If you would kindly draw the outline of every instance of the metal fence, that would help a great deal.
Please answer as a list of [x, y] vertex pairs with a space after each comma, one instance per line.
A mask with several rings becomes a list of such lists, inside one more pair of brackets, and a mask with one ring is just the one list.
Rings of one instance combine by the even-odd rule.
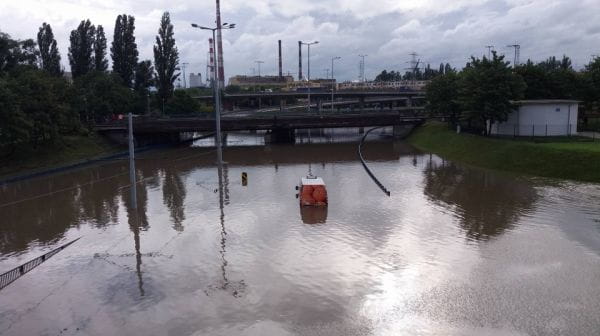
[[38, 266], [73, 243], [81, 238], [78, 238], [51, 251], [26, 263], [11, 270], [1, 275], [0, 276], [0, 290], [4, 288], [22, 276]]
[[545, 137], [568, 136], [577, 135], [577, 127], [573, 124], [566, 125], [548, 124], [531, 124], [527, 125], [519, 124], [509, 124], [504, 123], [493, 125], [491, 131], [492, 135], [506, 136], [521, 137], [519, 136], [532, 137]]

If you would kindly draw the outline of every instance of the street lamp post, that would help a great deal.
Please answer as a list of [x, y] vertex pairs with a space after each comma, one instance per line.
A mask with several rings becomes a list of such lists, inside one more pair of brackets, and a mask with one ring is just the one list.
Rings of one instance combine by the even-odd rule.
[[334, 61], [337, 60], [341, 59], [341, 57], [333, 57], [331, 60], [331, 76], [332, 84], [331, 103], [331, 111], [332, 115], [334, 111], [334, 94], [335, 88], [334, 69]]
[[313, 41], [315, 42], [303, 43], [305, 42], [300, 42], [300, 43], [308, 46], [308, 71], [307, 75], [308, 85], [308, 111], [310, 114], [311, 108], [311, 98], [310, 94], [311, 92], [310, 73], [310, 46], [319, 43], [319, 41]]
[[[219, 78], [218, 70], [219, 64], [218, 57], [215, 57], [215, 63], [213, 71], [214, 73], [213, 83], [215, 106], [216, 137], [216, 143], [218, 160], [219, 164], [222, 162], [221, 141], [222, 141], [220, 121], [221, 108], [221, 104]], [[218, 30], [227, 29], [231, 29], [235, 28], [235, 24], [231, 24], [225, 23], [223, 25], [212, 28], [202, 26], [192, 23], [191, 26], [197, 28], [204, 30], [208, 30], [212, 31], [213, 39], [213, 50], [216, 50], [216, 45], [215, 32]]]
[[258, 65], [258, 77], [262, 76], [261, 75], [261, 64], [262, 64], [265, 62], [258, 60], [254, 62]]

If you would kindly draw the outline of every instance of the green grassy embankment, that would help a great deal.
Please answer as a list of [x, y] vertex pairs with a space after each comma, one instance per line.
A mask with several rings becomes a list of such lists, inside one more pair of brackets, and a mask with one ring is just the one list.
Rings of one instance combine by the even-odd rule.
[[424, 151], [435, 153], [447, 159], [485, 168], [501, 170], [544, 177], [575, 180], [600, 183], [600, 142], [583, 142], [564, 140], [553, 142], [536, 143], [528, 140], [523, 140], [488, 138], [470, 134], [457, 134], [449, 129], [445, 124], [437, 123], [428, 123], [414, 131], [408, 139], [409, 143]]
[[79, 163], [99, 157], [112, 154], [126, 150], [125, 148], [114, 145], [99, 136], [93, 135], [89, 136], [67, 136], [63, 138], [60, 144], [43, 146], [36, 149], [30, 148], [21, 149], [16, 151], [8, 157], [2, 156], [0, 168], [0, 179], [8, 178], [13, 176], [24, 175], [58, 167]]

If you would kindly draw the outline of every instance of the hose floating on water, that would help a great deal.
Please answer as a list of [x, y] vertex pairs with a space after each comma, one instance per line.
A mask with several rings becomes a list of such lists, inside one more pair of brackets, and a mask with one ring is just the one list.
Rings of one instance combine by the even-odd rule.
[[366, 132], [361, 141], [359, 145], [358, 150], [359, 157], [363, 166], [368, 174], [372, 179], [387, 196], [391, 196], [391, 195], [390, 191], [386, 189], [384, 185], [378, 180], [368, 167], [363, 157], [361, 149], [364, 142], [369, 133], [375, 130], [383, 127], [384, 126], [380, 127], [377, 127], [373, 128]]

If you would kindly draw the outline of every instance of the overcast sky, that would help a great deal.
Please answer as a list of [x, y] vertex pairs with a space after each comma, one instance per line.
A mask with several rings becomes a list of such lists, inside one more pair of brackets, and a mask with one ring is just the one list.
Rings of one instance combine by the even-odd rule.
[[[576, 67], [580, 67], [587, 63], [593, 54], [600, 54], [600, 0], [307, 0], [222, 0], [222, 21], [236, 23], [238, 28], [224, 32], [224, 53], [226, 77], [238, 74], [251, 74], [257, 60], [263, 60], [261, 74], [277, 74], [277, 39], [283, 40], [284, 72], [298, 73], [298, 41], [320, 40], [320, 44], [311, 48], [311, 77], [325, 77], [325, 68], [330, 68], [332, 56], [341, 56], [343, 60], [336, 62], [336, 78], [351, 81], [358, 77], [359, 54], [366, 54], [366, 77], [371, 79], [382, 70], [402, 70], [407, 67], [411, 52], [418, 52], [421, 60], [437, 68], [440, 62], [448, 62], [457, 67], [462, 67], [471, 55], [480, 56], [486, 53], [485, 45], [496, 45], [499, 53], [513, 54], [505, 45], [517, 43], [521, 44], [521, 59], [541, 60], [549, 56], [566, 54], [572, 58]], [[52, 25], [67, 72], [68, 35], [82, 20], [89, 18], [94, 25], [104, 25], [110, 48], [116, 15], [126, 13], [136, 17], [136, 37], [141, 59], [153, 59], [152, 48], [162, 12], [170, 11], [175, 28], [175, 36], [180, 53], [181, 62], [189, 63], [188, 72], [205, 71], [209, 32], [197, 30], [190, 27], [191, 21], [205, 26], [214, 23], [215, 5], [212, 0], [0, 0], [0, 30], [18, 39], [35, 38], [42, 21]], [[306, 50], [304, 50], [304, 71], [306, 71]]]

